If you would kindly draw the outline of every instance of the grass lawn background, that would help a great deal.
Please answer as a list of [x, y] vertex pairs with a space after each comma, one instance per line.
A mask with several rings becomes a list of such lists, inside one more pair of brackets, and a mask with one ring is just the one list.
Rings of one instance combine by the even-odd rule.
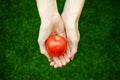
[[[36, 2], [35, 0], [0, 0], [0, 80], [120, 80], [120, 7], [119, 5], [120, 1], [116, 0], [103, 0], [105, 1], [97, 0], [86, 0], [83, 10], [82, 14], [79, 21], [79, 30], [81, 34], [81, 39], [79, 43], [78, 51], [74, 59], [74, 60], [67, 64], [67, 66], [61, 68], [55, 69], [52, 67], [50, 67], [46, 57], [40, 53], [39, 48], [37, 41], [40, 23], [41, 23], [40, 20], [37, 9]], [[59, 9], [60, 14], [61, 13], [63, 9], [65, 0], [57, 0]]]

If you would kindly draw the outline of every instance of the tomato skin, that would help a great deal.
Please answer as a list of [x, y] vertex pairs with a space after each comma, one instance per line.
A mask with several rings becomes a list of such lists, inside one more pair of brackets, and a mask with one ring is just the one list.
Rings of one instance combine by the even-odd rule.
[[67, 42], [65, 38], [61, 36], [53, 35], [51, 37], [50, 35], [46, 41], [46, 48], [48, 52], [49, 55], [52, 56], [59, 56], [64, 54], [66, 50], [67, 46]]

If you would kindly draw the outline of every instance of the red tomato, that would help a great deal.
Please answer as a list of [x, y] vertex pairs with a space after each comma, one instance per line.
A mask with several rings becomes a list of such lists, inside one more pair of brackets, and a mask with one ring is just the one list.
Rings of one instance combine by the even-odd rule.
[[54, 36], [49, 36], [47, 40], [46, 41], [46, 48], [50, 56], [58, 56], [63, 55], [66, 50], [67, 46], [67, 42], [65, 38], [61, 36], [60, 36], [52, 35]]

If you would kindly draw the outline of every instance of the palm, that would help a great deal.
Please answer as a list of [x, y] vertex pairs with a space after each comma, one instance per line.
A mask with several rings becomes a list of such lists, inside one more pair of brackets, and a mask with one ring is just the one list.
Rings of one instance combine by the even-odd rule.
[[57, 35], [65, 37], [66, 36], [63, 23], [60, 16], [58, 16], [56, 17], [51, 20], [48, 21], [50, 22], [43, 22], [46, 24], [42, 24], [41, 22], [41, 25], [39, 35], [38, 41], [40, 46], [40, 49], [42, 53], [43, 54], [49, 59], [50, 63], [50, 65], [54, 66], [55, 67], [61, 67], [62, 65], [66, 65], [67, 62], [69, 62], [70, 54], [70, 52], [68, 48], [66, 53], [64, 53], [64, 55], [57, 57], [53, 57], [49, 56], [46, 50], [45, 43], [45, 42], [50, 35]]

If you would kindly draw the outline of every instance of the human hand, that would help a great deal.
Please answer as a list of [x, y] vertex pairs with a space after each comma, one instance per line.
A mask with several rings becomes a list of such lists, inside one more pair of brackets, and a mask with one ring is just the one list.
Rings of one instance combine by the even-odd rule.
[[[56, 0], [51, 0], [53, 1], [47, 0], [37, 0], [37, 2], [39, 14], [41, 18], [41, 23], [42, 21], [40, 28], [39, 36], [38, 41], [40, 47], [41, 53], [45, 55], [51, 63], [49, 64], [51, 65], [55, 67], [55, 68], [57, 67], [61, 67], [62, 65], [66, 65], [66, 63], [70, 61], [70, 58], [73, 59], [75, 52], [76, 54], [77, 48], [77, 47], [79, 39], [79, 33], [77, 27], [78, 29], [78, 24], [75, 23], [78, 23], [78, 18], [79, 18], [79, 14], [82, 8], [82, 6], [80, 10], [79, 9], [80, 7], [78, 8], [74, 8], [78, 6], [79, 6], [79, 4], [80, 0], [74, 0], [76, 1], [70, 0], [69, 0], [65, 3], [67, 3], [67, 7], [65, 7], [64, 14], [62, 14], [62, 18], [62, 19], [61, 19], [60, 15], [58, 13], [57, 9]], [[66, 36], [63, 23], [63, 22], [64, 21], [65, 26], [67, 27], [65, 27], [67, 34], [68, 41], [69, 43], [65, 54], [61, 56], [57, 57], [50, 57], [47, 52], [45, 46], [45, 42], [50, 35], [58, 35], [66, 37], [64, 36]], [[72, 18], [68, 18], [72, 16], [69, 15], [73, 15]], [[69, 4], [70, 6], [72, 2], [72, 6], [69, 7]], [[78, 14], [76, 18], [76, 15], [77, 14], [74, 14], [75, 13], [77, 13]], [[68, 8], [69, 8], [69, 10], [65, 10]], [[71, 11], [74, 9], [74, 12]], [[70, 13], [73, 13], [73, 14], [68, 14]], [[82, 0], [83, 3], [84, 0]], [[76, 5], [77, 2], [77, 6]], [[71, 34], [72, 32], [72, 36]]]
[[50, 35], [59, 35], [65, 37], [66, 34], [65, 33], [64, 26], [61, 18], [59, 14], [54, 14], [56, 15], [52, 16], [52, 18], [48, 18], [47, 21], [42, 21], [40, 28], [39, 34], [38, 41], [40, 47], [41, 53], [45, 55], [48, 59], [50, 61], [50, 65], [56, 67], [54, 68], [59, 67], [60, 67], [67, 64], [70, 60], [70, 54], [68, 49], [66, 54], [65, 52], [64, 55], [57, 57], [53, 57], [49, 56], [48, 51], [47, 53], [45, 43], [47, 39]]
[[47, 39], [50, 35], [59, 35], [64, 37], [66, 36], [64, 28], [63, 22], [58, 12], [57, 7], [56, 0], [37, 0], [37, 5], [40, 17], [41, 17], [41, 24], [39, 34], [38, 41], [40, 48], [41, 53], [45, 55], [48, 59], [50, 61], [50, 65], [56, 67], [54, 68], [59, 67], [60, 67], [64, 65], [70, 61], [70, 52], [68, 48], [65, 54], [64, 52], [64, 55], [57, 57], [53, 57], [49, 56], [46, 50], [45, 43]]
[[78, 23], [80, 15], [82, 11], [82, 10], [85, 0], [67, 0], [65, 4], [65, 5], [62, 15], [61, 14], [65, 27], [68, 41], [68, 45], [70, 48], [70, 52], [72, 56], [71, 55], [71, 59], [73, 59], [75, 54], [76, 54], [78, 46], [78, 43], [80, 39], [80, 34], [78, 28]]
[[73, 18], [72, 20], [66, 17], [64, 13], [61, 15], [65, 26], [68, 43], [68, 47], [69, 45], [71, 57], [69, 58], [73, 59], [75, 54], [76, 54], [78, 46], [78, 43], [80, 39], [80, 34], [78, 28], [78, 22], [73, 21]]

